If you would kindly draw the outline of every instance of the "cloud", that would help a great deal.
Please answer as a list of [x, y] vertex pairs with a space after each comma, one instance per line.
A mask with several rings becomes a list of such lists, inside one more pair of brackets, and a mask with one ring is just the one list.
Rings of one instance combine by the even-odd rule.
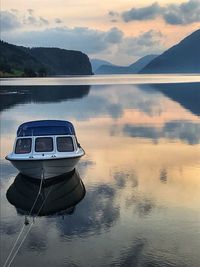
[[148, 20], [153, 19], [158, 16], [163, 9], [157, 2], [156, 2], [151, 5], [146, 7], [140, 8], [132, 8], [131, 10], [123, 12], [122, 15], [123, 20], [126, 22], [128, 22], [134, 20]]
[[[138, 36], [134, 37], [125, 37], [123, 31], [116, 27], [105, 30], [92, 29], [87, 27], [78, 27], [70, 28], [62, 25], [62, 20], [58, 18], [54, 18], [50, 21], [42, 17], [37, 15], [33, 9], [27, 9], [24, 14], [17, 10], [3, 11], [1, 17], [2, 21], [1, 25], [2, 27], [1, 32], [2, 30], [1, 38], [5, 41], [19, 45], [31, 47], [36, 47], [40, 46], [47, 47], [57, 47], [65, 49], [79, 50], [91, 56], [99, 56], [107, 58], [114, 59], [119, 62], [124, 60], [130, 62], [133, 58], [147, 54], [158, 53], [158, 51], [164, 51], [160, 44], [160, 41], [162, 37], [160, 33], [153, 30], [142, 33]], [[117, 22], [118, 14], [110, 10], [109, 15], [113, 22]]]
[[58, 18], [57, 19], [56, 17], [55, 22], [58, 24], [62, 23], [62, 20]]
[[163, 36], [161, 32], [160, 31], [150, 30], [149, 31], [142, 33], [139, 35], [135, 37], [128, 37], [124, 38], [122, 44], [121, 42], [119, 50], [124, 53], [130, 55], [140, 56], [148, 54], [156, 54], [160, 53], [163, 49], [161, 42], [161, 40]]
[[116, 19], [111, 19], [110, 22], [111, 22], [115, 23], [119, 21]]
[[188, 0], [190, 1], [180, 4], [168, 4], [167, 6], [163, 7], [161, 6], [156, 2], [151, 5], [145, 7], [139, 8], [133, 8], [129, 10], [122, 13], [122, 18], [125, 22], [136, 21], [146, 20], [150, 20], [154, 19], [158, 17], [162, 17], [167, 24], [176, 25], [185, 25], [194, 23], [200, 21], [200, 1], [198, 0]]
[[49, 24], [48, 20], [40, 16], [38, 16], [34, 14], [34, 10], [32, 9], [27, 9], [27, 14], [25, 14], [23, 18], [23, 22], [25, 25], [38, 26], [45, 26]]
[[119, 13], [114, 11], [110, 10], [108, 13], [109, 16], [114, 17], [119, 16]]
[[0, 14], [0, 23], [1, 31], [4, 32], [16, 29], [16, 28], [21, 27], [21, 25], [20, 21], [19, 21], [17, 16], [14, 12], [10, 11], [1, 11]]
[[50, 23], [49, 22], [47, 19], [40, 16], [34, 14], [34, 10], [32, 9], [26, 9], [28, 10], [24, 13], [22, 13], [16, 9], [12, 9], [10, 10], [6, 10], [0, 11], [0, 19], [1, 31], [3, 32], [12, 31], [18, 29], [22, 29], [23, 27], [30, 26], [34, 27], [34, 26], [38, 27], [42, 26], [46, 26]]
[[100, 52], [105, 50], [121, 42], [123, 37], [123, 32], [118, 29], [119, 28], [114, 27], [107, 31], [96, 30], [84, 27], [77, 27], [73, 28], [63, 27], [56, 27], [54, 28], [50, 28], [39, 31], [34, 31], [18, 32], [11, 35], [5, 34], [6, 41], [32, 47], [33, 46], [39, 46], [56, 47], [68, 49], [79, 50], [90, 54]]
[[118, 22], [118, 17], [119, 19], [120, 15], [119, 13], [112, 10], [110, 10], [109, 12], [108, 10], [108, 15], [110, 19], [110, 22], [114, 23]]
[[167, 9], [165, 11], [163, 16], [166, 23], [173, 25], [184, 25], [193, 23], [198, 22], [200, 21], [200, 1], [198, 0], [191, 0], [189, 1], [180, 5], [177, 5], [173, 4], [169, 5]]
[[105, 37], [105, 41], [109, 43], [115, 44], [116, 43], [120, 43], [123, 37], [123, 32], [118, 29], [119, 28], [114, 27], [110, 29], [107, 33]]
[[33, 9], [27, 9], [28, 13], [31, 15], [33, 15], [34, 11]]

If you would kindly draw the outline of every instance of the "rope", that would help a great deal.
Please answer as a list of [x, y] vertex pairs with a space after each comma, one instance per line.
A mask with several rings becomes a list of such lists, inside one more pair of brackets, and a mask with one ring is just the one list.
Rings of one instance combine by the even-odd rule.
[[15, 249], [17, 243], [25, 227], [25, 224], [23, 224], [23, 226], [14, 244], [5, 262], [3, 266], [4, 267], [5, 267], [10, 258], [12, 254], [14, 249]]
[[[12, 248], [3, 266], [4, 267], [6, 267], [6, 265], [10, 258], [18, 242], [18, 241], [20, 238], [26, 225], [24, 223], [22, 227], [22, 228], [15, 242], [14, 243]], [[32, 206], [30, 212], [29, 210], [28, 216], [30, 216], [33, 210], [36, 203], [41, 192], [43, 180], [44, 180], [44, 171], [42, 177], [40, 184], [39, 190], [35, 200]], [[22, 241], [26, 239], [26, 237], [28, 234], [30, 230], [32, 225], [33, 225], [34, 221], [33, 221], [27, 233], [23, 239]], [[42, 204], [42, 205], [37, 214], [35, 217], [38, 216], [39, 212], [40, 212], [42, 207], [43, 207], [45, 200], [46, 202], [47, 197], [46, 197], [43, 203]], [[15, 251], [14, 258], [13, 256], [8, 266], [10, 266], [10, 265], [12, 262], [17, 253]], [[18, 252], [22, 244], [21, 244], [19, 248], [18, 246], [17, 252]], [[49, 192], [47, 195], [48, 196]]]
[[[13, 256], [10, 261], [10, 263], [6, 266], [9, 267], [10, 267], [10, 266], [15, 258], [18, 252], [25, 240], [28, 235], [28, 234], [30, 231], [34, 223], [34, 221], [33, 221], [30, 226], [27, 232], [19, 245]], [[46, 200], [52, 189], [53, 188], [51, 188], [48, 193], [43, 202], [38, 212], [35, 216], [36, 217], [37, 217], [41, 210]]]

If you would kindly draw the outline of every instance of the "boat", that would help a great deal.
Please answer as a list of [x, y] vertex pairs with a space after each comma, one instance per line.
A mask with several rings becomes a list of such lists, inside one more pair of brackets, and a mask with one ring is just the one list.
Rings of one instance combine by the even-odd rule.
[[83, 183], [77, 170], [75, 169], [71, 172], [60, 176], [56, 179], [48, 179], [42, 187], [40, 187], [40, 181], [26, 176], [20, 173], [15, 177], [14, 181], [7, 191], [6, 196], [9, 202], [14, 205], [18, 213], [22, 215], [37, 216], [56, 215], [71, 215], [75, 210], [76, 205], [81, 202], [85, 195], [86, 191]]
[[32, 121], [23, 123], [18, 127], [16, 140], [15, 140], [12, 153], [6, 156], [6, 159], [10, 161], [13, 165], [16, 168], [24, 175], [38, 179], [48, 179], [71, 172], [75, 167], [80, 159], [85, 153], [83, 149], [78, 142], [73, 124], [69, 121], [55, 120], [42, 120], [38, 121]]

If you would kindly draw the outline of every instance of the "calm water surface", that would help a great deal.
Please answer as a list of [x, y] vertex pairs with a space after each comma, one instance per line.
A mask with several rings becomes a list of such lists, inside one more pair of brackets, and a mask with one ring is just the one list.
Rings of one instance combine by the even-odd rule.
[[[163, 267], [167, 266], [188, 267], [200, 267], [200, 99], [200, 83], [137, 85], [126, 84], [110, 85], [85, 85], [67, 86], [62, 84], [51, 86], [2, 86], [0, 93], [1, 131], [1, 237], [1, 267], [4, 264], [23, 226], [20, 242], [30, 229], [20, 246], [16, 245], [13, 253], [17, 252], [10, 266], [111, 266]], [[29, 225], [23, 225], [39, 186], [23, 178], [4, 158], [11, 151], [18, 125], [26, 121], [42, 119], [58, 119], [69, 120], [74, 123], [79, 141], [87, 154], [80, 162], [74, 174], [45, 187], [42, 193], [47, 198], [41, 214], [33, 219], [34, 213], [28, 217]]]

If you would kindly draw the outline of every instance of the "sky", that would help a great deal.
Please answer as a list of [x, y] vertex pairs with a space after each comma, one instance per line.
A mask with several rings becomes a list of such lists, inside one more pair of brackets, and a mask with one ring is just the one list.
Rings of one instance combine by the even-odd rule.
[[200, 0], [128, 0], [102, 1], [92, 0], [45, 0], [41, 1], [37, 0], [0, 0], [1, 6], [0, 13], [1, 39], [14, 44], [32, 47], [56, 47], [74, 50], [79, 50], [85, 53], [91, 58], [103, 59], [119, 65], [129, 65], [139, 58], [149, 54], [160, 54], [175, 44], [194, 31], [200, 28]]

